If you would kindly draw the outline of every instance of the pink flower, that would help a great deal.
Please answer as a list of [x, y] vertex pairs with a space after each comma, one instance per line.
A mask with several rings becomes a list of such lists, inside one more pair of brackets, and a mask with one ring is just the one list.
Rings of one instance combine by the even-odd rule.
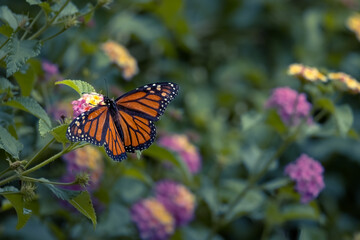
[[91, 93], [89, 94], [83, 94], [82, 97], [77, 100], [72, 101], [73, 109], [73, 117], [75, 118], [84, 112], [85, 112], [98, 105], [103, 104], [104, 99], [103, 95], [95, 93]]
[[324, 170], [321, 164], [317, 161], [311, 158], [305, 154], [303, 154], [293, 163], [288, 164], [285, 169], [285, 174], [289, 176], [293, 180], [296, 182], [296, 190], [300, 193], [301, 197], [301, 202], [306, 203], [317, 197], [322, 190], [325, 186], [323, 179], [323, 174], [322, 176]]
[[[303, 93], [299, 93], [292, 89], [288, 87], [280, 87], [273, 90], [272, 94], [268, 100], [265, 105], [266, 108], [275, 108], [280, 116], [283, 122], [288, 125], [292, 126], [297, 125], [301, 122], [302, 119], [306, 119], [309, 116], [312, 105], [306, 100], [306, 95]], [[308, 124], [311, 124], [312, 120], [310, 117], [307, 121]]]
[[146, 240], [164, 240], [169, 239], [174, 232], [175, 228], [174, 220], [171, 214], [167, 210], [164, 206], [159, 200], [153, 198], [149, 198], [140, 201], [133, 205], [131, 209], [131, 218], [135, 223], [139, 231], [141, 239]]
[[165, 207], [173, 216], [175, 218], [176, 226], [180, 226], [185, 224], [192, 220], [194, 214], [195, 202], [195, 198], [193, 194], [183, 185], [170, 180], [164, 180], [157, 183], [155, 187], [156, 197], [160, 202], [162, 202]]
[[197, 149], [194, 145], [189, 142], [189, 140], [186, 135], [174, 134], [175, 135], [170, 135], [161, 137], [159, 140], [159, 145], [160, 145], [173, 151], [177, 152], [181, 158], [186, 164], [187, 165], [190, 172], [194, 174], [200, 171], [201, 167], [201, 157]]
[[44, 72], [44, 78], [47, 82], [48, 81], [52, 79], [57, 80], [61, 80], [62, 78], [61, 74], [60, 76], [58, 65], [52, 63], [46, 60], [43, 60], [42, 63], [42, 68]]

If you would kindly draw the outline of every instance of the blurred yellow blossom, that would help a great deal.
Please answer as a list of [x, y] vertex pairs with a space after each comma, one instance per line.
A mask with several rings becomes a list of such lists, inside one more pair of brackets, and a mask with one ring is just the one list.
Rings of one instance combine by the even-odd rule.
[[299, 79], [309, 81], [311, 82], [318, 81], [326, 82], [327, 80], [326, 76], [320, 72], [317, 68], [310, 67], [300, 64], [291, 64], [288, 69], [288, 74], [293, 76], [297, 76]]
[[113, 62], [121, 68], [122, 68], [123, 72], [123, 76], [126, 80], [130, 80], [132, 77], [138, 73], [138, 68], [136, 60], [133, 56], [131, 56], [127, 49], [123, 46], [113, 41], [107, 41], [106, 43], [102, 44], [102, 49], [105, 53], [110, 59]]
[[328, 76], [329, 79], [333, 80], [337, 81], [336, 80], [340, 81], [345, 84], [346, 88], [352, 93], [360, 93], [360, 84], [356, 79], [349, 75], [345, 73], [341, 72], [336, 72], [334, 73], [330, 73]]
[[351, 16], [347, 19], [347, 23], [346, 24], [349, 29], [355, 33], [358, 40], [360, 41], [360, 14], [357, 13]]

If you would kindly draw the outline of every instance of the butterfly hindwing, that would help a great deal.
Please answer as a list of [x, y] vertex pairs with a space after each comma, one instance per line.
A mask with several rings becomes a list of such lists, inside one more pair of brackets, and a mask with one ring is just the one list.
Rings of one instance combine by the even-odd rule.
[[120, 137], [120, 135], [109, 112], [108, 106], [103, 105], [95, 107], [88, 111], [83, 113], [73, 120], [70, 124], [67, 131], [67, 137], [71, 142], [84, 141], [99, 146], [104, 145], [105, 149], [107, 153], [112, 159], [120, 161], [126, 157], [124, 146]]

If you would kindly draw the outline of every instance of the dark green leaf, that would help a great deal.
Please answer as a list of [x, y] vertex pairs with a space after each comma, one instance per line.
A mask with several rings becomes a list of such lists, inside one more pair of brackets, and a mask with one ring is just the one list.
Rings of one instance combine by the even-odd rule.
[[23, 199], [23, 195], [20, 193], [3, 193], [2, 195], [8, 200], [9, 200], [12, 205], [15, 209], [17, 214], [18, 219], [18, 223], [17, 224], [16, 229], [21, 229], [26, 223], [29, 219], [32, 213], [32, 211], [28, 209], [25, 208], [24, 200]]
[[11, 155], [16, 159], [19, 159], [19, 153], [23, 148], [23, 144], [16, 140], [6, 129], [1, 126], [0, 127], [0, 148], [4, 149], [7, 152]]
[[181, 171], [185, 180], [192, 182], [192, 175], [191, 175], [187, 166], [183, 160], [179, 159], [179, 157], [175, 157], [174, 154], [166, 149], [154, 144], [150, 148], [143, 152], [145, 155], [150, 156], [157, 160], [163, 161], [167, 161], [171, 163]]
[[274, 180], [273, 180], [266, 183], [262, 186], [262, 188], [267, 190], [272, 191], [287, 185], [291, 183], [291, 180], [288, 178], [279, 178]]
[[90, 197], [90, 195], [87, 191], [83, 191], [76, 197], [68, 201], [71, 204], [80, 212], [85, 216], [89, 218], [92, 222], [95, 229], [97, 221], [96, 218], [96, 214], [93, 207], [92, 201]]
[[56, 85], [61, 84], [67, 85], [68, 86], [72, 88], [79, 93], [80, 97], [83, 93], [89, 93], [96, 92], [95, 88], [93, 86], [86, 82], [79, 80], [62, 80], [64, 81], [59, 81], [55, 83]]
[[275, 110], [270, 110], [267, 118], [266, 122], [278, 132], [281, 134], [285, 133], [287, 128], [286, 127], [285, 125], [278, 114]]
[[[80, 194], [81, 194], [81, 191], [76, 191], [64, 189], [55, 186], [55, 185], [48, 183], [44, 183], [45, 186], [48, 187], [55, 196], [63, 200], [69, 201], [75, 198]], [[43, 178], [41, 178], [41, 180], [45, 181], [49, 181], [47, 179]]]
[[16, 36], [12, 36], [7, 45], [8, 49], [8, 54], [5, 59], [5, 61], [7, 65], [7, 71], [5, 75], [10, 76], [19, 70], [25, 63], [28, 59], [36, 56], [40, 54], [41, 44], [39, 41], [31, 40], [19, 40]]
[[66, 133], [68, 126], [67, 124], [63, 124], [61, 125], [56, 127], [52, 129], [50, 133], [51, 133], [58, 142], [65, 143], [69, 142], [69, 141], [66, 137]]
[[314, 105], [317, 107], [324, 109], [330, 112], [330, 113], [334, 113], [335, 109], [335, 107], [332, 101], [333, 100], [331, 100], [327, 98], [319, 98], [321, 99], [317, 99]]
[[44, 137], [45, 135], [51, 131], [51, 129], [46, 123], [44, 120], [40, 119], [39, 122], [39, 130], [40, 136]]
[[[11, 37], [12, 33], [13, 33], [13, 29], [8, 25], [4, 25], [0, 26], [0, 34], [1, 34], [7, 37]], [[5, 48], [4, 46], [3, 48]]]
[[336, 120], [338, 131], [341, 137], [342, 136], [346, 137], [353, 123], [353, 114], [351, 109], [350, 106], [346, 105], [341, 106], [337, 107], [336, 108], [334, 114]]
[[10, 89], [14, 88], [14, 86], [8, 79], [1, 77], [0, 78], [0, 90], [3, 90]]
[[125, 176], [134, 178], [143, 182], [149, 185], [152, 185], [153, 181], [152, 181], [151, 177], [144, 172], [136, 168], [132, 167], [128, 167], [124, 170], [123, 175]]
[[[303, 226], [301, 229], [299, 240], [314, 240], [312, 239], [320, 240], [324, 240], [328, 239], [326, 232], [324, 230], [314, 227], [307, 226]], [[355, 236], [354, 240], [358, 239]]]
[[51, 123], [50, 119], [44, 109], [40, 106], [38, 102], [36, 102], [33, 98], [29, 97], [15, 97], [8, 101], [3, 103], [3, 105], [9, 106], [20, 109], [27, 112], [32, 114], [40, 119], [44, 120], [45, 124], [51, 127]]
[[10, 27], [14, 30], [16, 30], [18, 26], [18, 22], [15, 14], [6, 6], [1, 6], [0, 9], [0, 20], [2, 20], [4, 22], [8, 23]]
[[[60, 19], [64, 17], [73, 15], [79, 12], [78, 8], [70, 0], [65, 7], [57, 17], [55, 21], [55, 22]], [[61, 0], [56, 3], [56, 4], [52, 6], [52, 10], [55, 12], [58, 12], [63, 6], [66, 2], [66, 0]]]
[[24, 72], [19, 71], [15, 73], [14, 72], [14, 77], [20, 87], [22, 96], [30, 96], [30, 94], [34, 86], [35, 81], [36, 79], [36, 75], [34, 70], [31, 66], [27, 68], [26, 72], [22, 73]]
[[27, 0], [25, 1], [31, 5], [38, 5], [42, 3], [42, 1], [40, 0]]

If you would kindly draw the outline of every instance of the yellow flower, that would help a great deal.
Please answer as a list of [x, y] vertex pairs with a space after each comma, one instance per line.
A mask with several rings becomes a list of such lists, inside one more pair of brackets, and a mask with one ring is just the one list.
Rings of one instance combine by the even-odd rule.
[[317, 68], [310, 67], [300, 64], [291, 64], [289, 67], [287, 72], [289, 75], [296, 76], [300, 79], [312, 82], [316, 81], [320, 80], [318, 81], [326, 82], [327, 80], [326, 76], [320, 72]]
[[347, 19], [347, 23], [346, 24], [349, 29], [350, 30], [354, 32], [359, 41], [360, 41], [360, 14], [356, 13]]
[[337, 72], [335, 73], [330, 73], [328, 76], [328, 78], [332, 80], [339, 81], [345, 84], [346, 88], [352, 93], [360, 93], [360, 84], [356, 79], [349, 75], [345, 73], [341, 72]]
[[113, 62], [121, 68], [123, 69], [123, 77], [127, 80], [131, 79], [132, 77], [138, 73], [138, 68], [137, 63], [135, 58], [133, 58], [125, 47], [113, 41], [108, 41], [102, 45], [102, 49], [105, 53], [110, 59]]
[[149, 199], [144, 200], [144, 204], [146, 208], [150, 211], [152, 216], [163, 225], [164, 225], [166, 232], [173, 232], [174, 230], [174, 220], [172, 216], [158, 200], [151, 198]]

